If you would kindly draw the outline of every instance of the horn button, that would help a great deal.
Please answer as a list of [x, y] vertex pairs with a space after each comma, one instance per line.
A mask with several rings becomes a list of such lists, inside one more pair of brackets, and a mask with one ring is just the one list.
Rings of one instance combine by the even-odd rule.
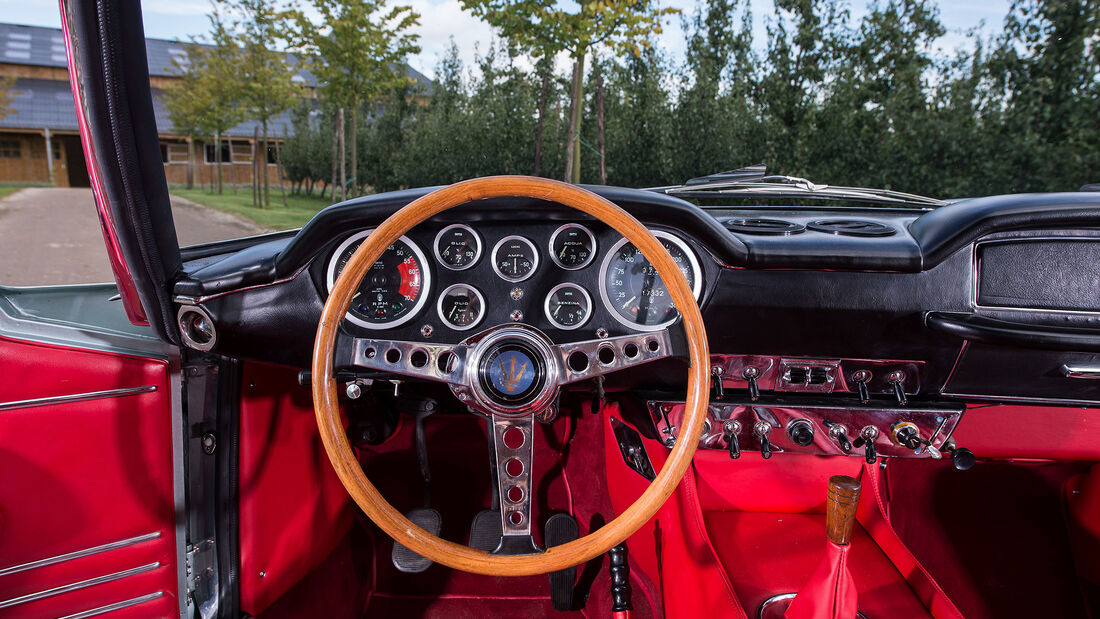
[[467, 366], [475, 375], [467, 375], [467, 383], [472, 389], [479, 407], [490, 413], [508, 416], [522, 416], [539, 412], [551, 403], [557, 392], [560, 361], [555, 357], [553, 346], [545, 336], [531, 328], [513, 326], [500, 329], [492, 329], [473, 340], [478, 340], [473, 348], [472, 362]]

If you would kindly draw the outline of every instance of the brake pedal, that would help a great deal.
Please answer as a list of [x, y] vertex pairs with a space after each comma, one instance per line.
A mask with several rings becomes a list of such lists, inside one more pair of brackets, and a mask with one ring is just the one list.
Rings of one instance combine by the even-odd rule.
[[[391, 556], [392, 562], [396, 569], [405, 573], [421, 573], [432, 565], [433, 561], [422, 556], [395, 541]], [[437, 510], [428, 508], [416, 508], [405, 514], [406, 518], [435, 537], [440, 534], [442, 522], [441, 515]]]
[[471, 548], [492, 552], [500, 545], [503, 532], [500, 512], [493, 510], [483, 510], [476, 514], [471, 525], [469, 544]]
[[[574, 596], [576, 573], [576, 566], [549, 573], [551, 601], [554, 610], [561, 612], [572, 610]], [[553, 514], [547, 521], [544, 530], [544, 540], [547, 547], [558, 546], [578, 539], [579, 531], [577, 522], [571, 515], [563, 513]]]

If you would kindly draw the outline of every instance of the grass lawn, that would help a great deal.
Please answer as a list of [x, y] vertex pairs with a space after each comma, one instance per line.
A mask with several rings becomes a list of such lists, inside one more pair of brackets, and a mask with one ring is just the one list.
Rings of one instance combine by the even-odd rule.
[[281, 194], [277, 188], [272, 188], [270, 197], [271, 203], [269, 207], [257, 208], [252, 205], [251, 189], [247, 187], [239, 187], [235, 195], [232, 188], [225, 186], [223, 194], [212, 193], [204, 189], [171, 188], [170, 193], [218, 210], [244, 216], [260, 225], [277, 230], [293, 229], [300, 227], [310, 220], [314, 214], [329, 204], [328, 200], [297, 195], [287, 195], [287, 206], [284, 207]]
[[20, 187], [6, 186], [0, 186], [0, 198], [3, 198], [21, 189]]
[[21, 189], [28, 187], [51, 187], [53, 186], [45, 183], [31, 183], [9, 182], [0, 182], [0, 199], [1, 199]]

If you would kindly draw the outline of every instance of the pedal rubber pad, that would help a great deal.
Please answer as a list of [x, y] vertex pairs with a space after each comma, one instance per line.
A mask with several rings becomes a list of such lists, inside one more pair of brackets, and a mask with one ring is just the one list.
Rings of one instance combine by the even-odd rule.
[[[572, 611], [577, 567], [572, 567], [549, 573], [551, 599], [554, 610], [561, 612]], [[576, 521], [571, 515], [563, 513], [553, 514], [547, 521], [544, 530], [544, 540], [547, 547], [558, 546], [576, 540], [579, 534], [579, 529]]]
[[[433, 561], [422, 556], [395, 541], [391, 556], [393, 565], [400, 571], [406, 573], [421, 573], [432, 565]], [[419, 508], [408, 511], [405, 515], [409, 520], [434, 536], [438, 536], [441, 530], [442, 520], [440, 513], [436, 509], [424, 508]]]
[[469, 544], [471, 548], [483, 550], [487, 552], [493, 552], [500, 544], [503, 533], [500, 511], [490, 510], [482, 510], [475, 515], [471, 526]]

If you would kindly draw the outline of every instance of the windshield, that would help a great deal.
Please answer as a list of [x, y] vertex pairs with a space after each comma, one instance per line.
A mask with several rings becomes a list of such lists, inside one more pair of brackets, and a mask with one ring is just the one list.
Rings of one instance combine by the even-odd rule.
[[[769, 174], [808, 180], [809, 186], [887, 190], [895, 197], [833, 202], [896, 207], [896, 195], [930, 196], [939, 200], [1024, 191], [1072, 191], [1100, 177], [1100, 54], [1096, 54], [1099, 23], [1095, 2], [942, 2], [914, 0], [767, 2], [732, 0], [552, 3], [523, 0], [221, 0], [211, 4], [146, 2], [143, 11], [161, 152], [182, 245], [297, 228], [328, 204], [371, 193], [442, 184], [489, 174], [530, 174], [578, 182], [645, 188], [679, 186], [690, 180], [763, 162]], [[71, 107], [67, 81], [34, 79], [21, 70], [0, 81], [0, 182], [87, 187], [73, 126], [44, 128], [32, 110], [55, 100]], [[44, 28], [10, 32], [27, 40], [27, 59], [15, 60], [10, 43], [4, 62], [64, 66], [64, 57], [48, 50], [57, 22], [56, 7], [27, 7], [10, 16]], [[765, 188], [749, 196], [728, 191], [701, 203], [797, 206], [846, 196], [794, 195]]]

